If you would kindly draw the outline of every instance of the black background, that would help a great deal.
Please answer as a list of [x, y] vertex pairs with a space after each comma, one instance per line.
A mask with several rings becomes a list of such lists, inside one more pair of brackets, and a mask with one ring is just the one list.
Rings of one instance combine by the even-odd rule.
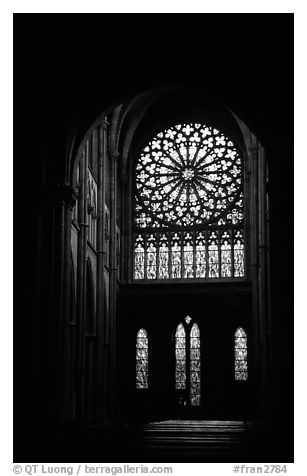
[[31, 438], [26, 442], [20, 437], [26, 424], [28, 435], [36, 432], [34, 415], [26, 415], [32, 396], [39, 391], [40, 385], [28, 365], [27, 354], [36, 352], [37, 336], [34, 318], [37, 254], [37, 220], [42, 182], [62, 183], [67, 142], [72, 125], [78, 124], [81, 136], [101, 112], [142, 91], [169, 84], [207, 88], [209, 96], [234, 110], [256, 134], [267, 150], [271, 183], [271, 233], [274, 246], [271, 251], [273, 324], [276, 342], [280, 339], [284, 346], [276, 346], [273, 359], [280, 364], [274, 382], [285, 390], [276, 404], [278, 409], [288, 408], [290, 421], [293, 414], [293, 321], [292, 317], [293, 277], [293, 14], [25, 14], [14, 14], [14, 424], [15, 445], [23, 445], [25, 455], [31, 446]]

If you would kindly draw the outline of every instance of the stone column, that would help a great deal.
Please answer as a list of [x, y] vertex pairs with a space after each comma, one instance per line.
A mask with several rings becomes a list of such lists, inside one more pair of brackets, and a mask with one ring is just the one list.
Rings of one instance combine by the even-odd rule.
[[259, 409], [262, 415], [266, 413], [268, 406], [269, 399], [268, 376], [267, 334], [268, 330], [268, 293], [267, 288], [268, 282], [267, 278], [268, 262], [266, 210], [266, 170], [264, 156], [261, 144], [257, 143], [250, 148], [251, 153], [252, 171], [251, 177], [252, 183], [252, 204], [251, 208], [252, 226], [251, 240], [252, 258], [252, 263], [253, 303], [253, 352], [255, 380], [259, 401]]
[[116, 191], [117, 179], [117, 168], [118, 152], [114, 152], [111, 156], [111, 172], [110, 170], [111, 178], [111, 198], [110, 221], [110, 315], [109, 324], [110, 346], [109, 352], [110, 360], [109, 379], [110, 391], [109, 395], [111, 399], [110, 406], [110, 417], [111, 423], [115, 421], [118, 404], [118, 398], [116, 386], [116, 320], [117, 282], [117, 267], [116, 244], [116, 233], [117, 211], [117, 195]]
[[97, 340], [98, 344], [97, 353], [97, 365], [98, 369], [97, 374], [98, 381], [97, 390], [97, 418], [100, 423], [104, 424], [104, 406], [105, 402], [104, 375], [104, 331], [105, 325], [104, 321], [106, 318], [104, 310], [105, 290], [104, 270], [105, 262], [105, 242], [104, 238], [105, 220], [105, 173], [106, 145], [107, 141], [106, 132], [108, 123], [104, 120], [98, 130], [98, 140], [99, 142], [97, 176], [98, 180], [97, 213], [97, 286], [96, 292], [97, 298], [96, 308], [97, 316]]
[[272, 327], [271, 304], [271, 275], [270, 268], [271, 270], [270, 255], [270, 210], [269, 195], [268, 191], [269, 183], [268, 170], [266, 156], [264, 153], [265, 179], [265, 228], [266, 234], [265, 238], [266, 242], [266, 286], [267, 300], [266, 304], [267, 318], [267, 359], [268, 381], [268, 402], [269, 412], [272, 408], [273, 402], [273, 391], [272, 387], [273, 383], [272, 375], [273, 371], [272, 352], [272, 332], [271, 334]]
[[258, 194], [259, 206], [258, 210], [259, 232], [259, 322], [261, 367], [262, 371], [262, 390], [263, 388], [262, 399], [264, 409], [267, 410], [269, 405], [269, 382], [268, 335], [268, 316], [268, 267], [267, 218], [266, 176], [266, 168], [264, 152], [260, 145], [259, 152], [259, 163], [258, 172], [259, 176], [258, 185]]
[[42, 192], [41, 213], [42, 225], [41, 223], [43, 265], [40, 271], [40, 283], [38, 283], [38, 289], [40, 301], [38, 310], [37, 333], [40, 340], [37, 344], [39, 351], [36, 359], [39, 359], [38, 366], [41, 372], [39, 384], [41, 402], [45, 406], [36, 410], [45, 412], [37, 417], [44, 418], [45, 423], [49, 419], [52, 424], [67, 418], [69, 402], [69, 390], [67, 385], [68, 357], [67, 345], [69, 305], [70, 261], [70, 226], [72, 209], [76, 198], [73, 189], [66, 184], [44, 184]]
[[87, 222], [86, 199], [87, 195], [87, 155], [85, 151], [83, 151], [80, 161], [80, 184], [78, 205], [79, 207], [78, 213], [79, 221], [78, 247], [77, 266], [77, 303], [76, 308], [77, 312], [76, 317], [76, 345], [77, 367], [77, 419], [82, 421], [84, 417], [84, 399], [85, 395], [84, 383], [85, 371], [84, 367], [85, 361], [84, 350], [84, 336], [85, 316], [86, 294], [86, 258], [88, 225]]
[[61, 277], [58, 282], [60, 289], [60, 302], [59, 325], [59, 367], [58, 372], [60, 397], [60, 416], [61, 420], [66, 420], [71, 419], [70, 396], [70, 387], [69, 389], [70, 377], [69, 336], [70, 329], [69, 328], [70, 312], [72, 304], [71, 299], [71, 229], [72, 213], [76, 200], [76, 195], [73, 188], [64, 185], [61, 189], [62, 201], [62, 217], [61, 221], [62, 235], [63, 242], [62, 247], [60, 271]]
[[250, 177], [250, 258], [251, 279], [252, 281], [253, 303], [252, 330], [252, 336], [248, 334], [248, 349], [249, 355], [252, 359], [253, 366], [252, 373], [253, 378], [252, 383], [252, 392], [256, 395], [255, 402], [257, 406], [257, 411], [261, 411], [262, 404], [261, 399], [262, 389], [260, 344], [259, 315], [259, 225], [258, 194], [258, 182], [259, 178], [258, 169], [259, 147], [256, 142], [249, 148], [250, 158], [250, 168], [251, 172]]

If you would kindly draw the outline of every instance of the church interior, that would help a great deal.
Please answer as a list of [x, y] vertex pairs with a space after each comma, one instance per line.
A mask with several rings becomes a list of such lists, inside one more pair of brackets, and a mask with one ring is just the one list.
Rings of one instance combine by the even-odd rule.
[[293, 202], [293, 15], [285, 14], [14, 14], [14, 400], [14, 461], [96, 462], [161, 461], [178, 462], [293, 462]]

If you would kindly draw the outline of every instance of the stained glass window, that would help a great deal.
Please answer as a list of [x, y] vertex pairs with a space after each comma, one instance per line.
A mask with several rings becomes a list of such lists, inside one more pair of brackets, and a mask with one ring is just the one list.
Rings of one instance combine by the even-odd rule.
[[221, 241], [221, 276], [224, 277], [231, 277], [232, 273], [232, 267], [231, 246], [231, 241], [230, 237], [231, 235], [229, 231], [225, 231], [222, 236]]
[[136, 237], [135, 244], [135, 279], [144, 279], [145, 275], [144, 269], [145, 261], [145, 253], [144, 236], [140, 235]]
[[185, 324], [181, 323], [178, 325], [175, 336], [175, 352], [176, 362], [175, 381], [177, 390], [186, 390], [188, 394], [186, 400], [190, 406], [199, 406], [201, 399], [201, 383], [200, 372], [201, 368], [200, 359], [200, 333], [198, 325], [196, 323], [192, 324], [192, 319], [189, 315], [184, 318]]
[[187, 315], [184, 319], [184, 321], [185, 321], [188, 326], [192, 320], [192, 318], [191, 317]]
[[200, 375], [200, 333], [198, 325], [194, 323], [190, 332], [190, 402], [192, 406], [196, 406], [200, 405], [200, 396], [201, 398], [200, 389], [201, 384]]
[[159, 241], [158, 245], [159, 251], [159, 278], [162, 279], [169, 278], [169, 250], [168, 237], [166, 234], [162, 234], [160, 235], [159, 236]]
[[235, 331], [234, 344], [234, 353], [235, 375], [235, 380], [248, 380], [248, 374], [247, 351], [247, 337], [246, 333], [242, 327], [240, 327]]
[[171, 273], [172, 278], [180, 278], [181, 276], [181, 243], [180, 234], [178, 233], [174, 233], [171, 238], [171, 263], [172, 275]]
[[175, 336], [175, 343], [176, 365], [176, 389], [186, 389], [186, 333], [183, 324], [180, 323], [177, 328]]
[[234, 241], [234, 275], [235, 277], [239, 277], [244, 276], [244, 246], [243, 235], [242, 231], [238, 230], [235, 234]]
[[142, 151], [136, 163], [135, 176], [136, 187], [135, 204], [134, 279], [141, 280], [201, 278], [205, 279], [224, 278], [242, 278], [245, 274], [245, 257], [243, 227], [244, 223], [243, 194], [243, 165], [240, 152], [233, 141], [222, 132], [213, 127], [198, 123], [186, 123], [175, 125], [155, 135]]
[[206, 256], [206, 241], [205, 236], [203, 232], [198, 232], [195, 237], [196, 245], [196, 251], [195, 255], [196, 265], [196, 278], [205, 278], [206, 276], [207, 261]]
[[194, 264], [193, 245], [193, 238], [191, 233], [185, 233], [184, 235], [183, 262], [183, 277], [185, 278], [189, 278], [194, 277], [194, 269], [193, 262]]
[[210, 233], [208, 243], [208, 253], [209, 277], [214, 278], [219, 276], [219, 253], [218, 238], [217, 233], [213, 231], [213, 232]]
[[156, 277], [156, 239], [154, 234], [152, 234], [148, 236], [147, 245], [147, 268], [146, 272], [148, 280], [149, 279], [155, 279]]
[[148, 338], [146, 330], [142, 328], [138, 331], [136, 341], [136, 389], [148, 389]]

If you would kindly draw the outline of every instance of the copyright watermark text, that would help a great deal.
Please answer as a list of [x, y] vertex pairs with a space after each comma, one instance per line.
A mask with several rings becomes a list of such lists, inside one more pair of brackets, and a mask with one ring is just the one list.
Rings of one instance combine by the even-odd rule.
[[113, 476], [120, 474], [173, 474], [173, 468], [160, 466], [150, 467], [143, 465], [136, 466], [127, 464], [120, 466], [92, 466], [87, 464], [71, 466], [52, 466], [41, 464], [28, 464], [26, 465], [14, 465], [13, 472], [18, 475], [23, 473], [30, 476], [34, 475], [55, 474], [65, 474], [70, 476], [76, 474], [76, 475], [93, 474], [109, 474]]

